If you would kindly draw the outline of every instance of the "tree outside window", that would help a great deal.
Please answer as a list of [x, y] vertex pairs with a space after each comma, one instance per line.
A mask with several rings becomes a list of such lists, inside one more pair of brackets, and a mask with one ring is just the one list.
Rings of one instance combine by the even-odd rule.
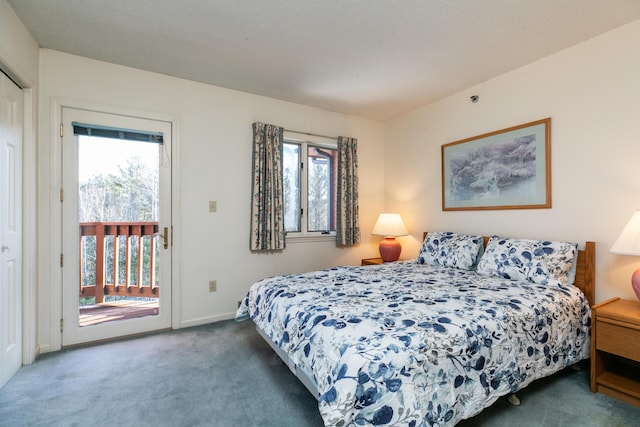
[[295, 232], [303, 234], [325, 233], [335, 231], [336, 227], [336, 199], [337, 151], [335, 147], [322, 146], [307, 142], [294, 142], [288, 141], [283, 144], [283, 179], [285, 206], [285, 231], [290, 232]]

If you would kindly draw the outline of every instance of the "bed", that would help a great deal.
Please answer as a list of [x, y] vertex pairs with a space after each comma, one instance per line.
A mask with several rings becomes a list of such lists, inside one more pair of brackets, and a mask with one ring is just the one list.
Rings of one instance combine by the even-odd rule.
[[586, 241], [582, 250], [574, 243], [466, 235], [450, 232], [426, 232], [419, 256], [414, 260], [359, 267], [344, 266], [313, 272], [267, 278], [253, 284], [238, 310], [236, 320], [251, 318], [262, 336], [317, 399], [320, 412], [326, 426], [397, 425], [414, 426], [448, 426], [475, 415], [504, 395], [512, 395], [535, 380], [552, 374], [589, 357], [589, 331], [594, 293], [595, 243]]

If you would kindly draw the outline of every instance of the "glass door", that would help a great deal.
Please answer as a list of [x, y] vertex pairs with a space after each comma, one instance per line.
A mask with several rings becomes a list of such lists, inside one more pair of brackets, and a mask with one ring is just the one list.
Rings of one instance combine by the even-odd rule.
[[171, 327], [171, 241], [171, 123], [69, 108], [63, 108], [63, 235], [63, 345], [70, 345]]

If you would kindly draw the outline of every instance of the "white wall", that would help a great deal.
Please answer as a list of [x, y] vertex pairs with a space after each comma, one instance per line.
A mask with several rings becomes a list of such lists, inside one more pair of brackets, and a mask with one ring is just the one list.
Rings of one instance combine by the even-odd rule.
[[3, 70], [13, 78], [25, 86], [30, 87], [36, 86], [38, 79], [38, 46], [6, 0], [0, 0], [0, 65]]
[[[180, 246], [175, 250], [179, 258], [180, 326], [188, 326], [232, 317], [240, 300], [254, 281], [271, 275], [324, 268], [338, 264], [359, 264], [361, 258], [376, 256], [378, 238], [369, 235], [378, 214], [383, 209], [384, 125], [380, 123], [277, 100], [124, 67], [49, 50], [41, 50], [40, 146], [39, 151], [41, 217], [44, 224], [51, 215], [51, 204], [55, 209], [58, 186], [55, 182], [55, 165], [50, 164], [55, 155], [51, 150], [55, 140], [51, 127], [51, 102], [56, 99], [75, 100], [177, 116], [179, 120], [180, 189], [178, 194]], [[277, 124], [286, 128], [330, 135], [354, 136], [359, 139], [360, 222], [363, 236], [362, 243], [353, 249], [338, 249], [334, 242], [292, 243], [280, 254], [257, 254], [249, 252], [249, 237], [252, 137], [251, 125], [255, 121]], [[59, 273], [53, 257], [42, 252], [41, 267], [39, 343], [43, 351], [59, 349], [59, 339], [55, 330], [59, 307], [55, 278]], [[47, 249], [55, 236], [43, 229], [41, 248]], [[208, 293], [209, 279], [218, 280], [218, 292]], [[217, 200], [217, 214], [208, 213], [208, 200]]]
[[[640, 208], [640, 178], [638, 163], [640, 156], [640, 57], [640, 20], [628, 25], [419, 109], [387, 123], [385, 154], [385, 208], [401, 212], [415, 238], [406, 238], [404, 244], [417, 254], [420, 230], [449, 230], [485, 234], [499, 234], [516, 237], [564, 240], [579, 242], [595, 241], [597, 246], [596, 299], [600, 301], [615, 296], [636, 299], [629, 285], [631, 273], [640, 266], [639, 258], [609, 254], [608, 250], [634, 211]], [[552, 209], [443, 212], [441, 206], [441, 145], [450, 142], [540, 119], [551, 116]], [[481, 98], [476, 104], [470, 102], [469, 97], [476, 94]]]

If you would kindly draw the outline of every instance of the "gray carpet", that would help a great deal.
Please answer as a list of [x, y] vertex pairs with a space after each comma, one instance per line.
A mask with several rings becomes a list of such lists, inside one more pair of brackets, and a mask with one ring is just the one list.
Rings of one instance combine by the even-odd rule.
[[[163, 332], [137, 338], [62, 351], [41, 356], [34, 364], [22, 368], [0, 391], [0, 426], [301, 426], [323, 426], [316, 402], [256, 332], [252, 322], [224, 322], [180, 330]], [[477, 416], [463, 422], [458, 426], [636, 426], [640, 417], [640, 409], [600, 394], [590, 394], [588, 384], [588, 369], [577, 372], [568, 369], [548, 379], [537, 381], [519, 394], [523, 405], [514, 408], [501, 399]]]

